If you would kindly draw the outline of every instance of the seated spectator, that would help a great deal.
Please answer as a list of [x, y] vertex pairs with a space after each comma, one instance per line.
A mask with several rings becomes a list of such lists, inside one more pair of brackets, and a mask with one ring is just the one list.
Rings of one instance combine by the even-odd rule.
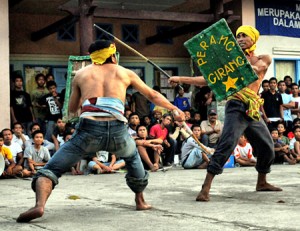
[[21, 146], [24, 151], [25, 147], [25, 143], [28, 139], [29, 141], [29, 136], [24, 134], [23, 132], [24, 128], [23, 130], [23, 125], [21, 123], [17, 122], [16, 121], [13, 125], [13, 132], [14, 132], [12, 141], [13, 143], [17, 143]]
[[162, 118], [162, 114], [163, 115], [161, 111], [153, 111], [152, 114], [152, 122], [150, 126], [150, 127], [156, 124], [162, 123], [161, 122]]
[[1, 176], [0, 174], [0, 178], [9, 178], [13, 176], [13, 170], [16, 164], [15, 163], [11, 152], [10, 149], [4, 146], [4, 138], [2, 133], [0, 133], [0, 155], [2, 155], [4, 159], [5, 163], [5, 167], [3, 172]]
[[[46, 147], [49, 151], [51, 156], [52, 153], [54, 153], [55, 147], [55, 145], [51, 142], [47, 140], [44, 137], [43, 146]], [[37, 123], [33, 123], [30, 127], [30, 133], [32, 137], [32, 133], [37, 130], [41, 130], [41, 128], [39, 124]], [[25, 148], [29, 147], [30, 146], [34, 145], [33, 139], [32, 138], [28, 140], [25, 143]]]
[[30, 177], [36, 174], [36, 171], [42, 168], [43, 168], [50, 159], [50, 155], [49, 150], [45, 147], [43, 146], [44, 136], [42, 131], [38, 130], [32, 133], [32, 137], [34, 144], [34, 145], [27, 147], [24, 152], [24, 160], [25, 158], [24, 168], [22, 172], [23, 173], [23, 177]]
[[[73, 175], [83, 175], [84, 173], [80, 170], [81, 162], [82, 161], [77, 162], [71, 169], [72, 176]], [[72, 137], [72, 133], [65, 133], [64, 136], [63, 141], [64, 139], [64, 144]]]
[[236, 164], [237, 163], [241, 166], [255, 166], [256, 164], [256, 160], [254, 156], [253, 155], [253, 149], [251, 145], [248, 141], [244, 134], [239, 139], [238, 143], [234, 150], [234, 154]]
[[200, 112], [195, 112], [192, 119], [192, 124], [199, 124], [200, 126], [201, 122], [201, 116]]
[[153, 172], [157, 171], [159, 168], [160, 155], [163, 149], [162, 145], [162, 140], [160, 139], [152, 139], [148, 137], [148, 131], [145, 125], [139, 125], [137, 128], [137, 137], [135, 140], [137, 147], [138, 151], [140, 155], [145, 168], [145, 169], [149, 169]]
[[187, 125], [191, 128], [192, 124], [191, 113], [189, 110], [186, 110], [184, 111], [185, 115], [185, 121]]
[[117, 160], [115, 154], [111, 154], [105, 151], [99, 151], [95, 154], [97, 155], [91, 159], [93, 160], [88, 163], [88, 168], [90, 172], [99, 174], [108, 173], [113, 173], [122, 168], [125, 167], [125, 162], [123, 159]]
[[2, 135], [3, 133], [4, 142], [4, 146], [10, 149], [11, 152], [13, 156], [14, 161], [16, 164], [14, 168], [13, 169], [13, 175], [19, 175], [22, 173], [23, 167], [23, 152], [22, 148], [18, 143], [14, 143], [12, 142], [13, 134], [12, 130], [7, 128], [6, 128], [1, 131]]
[[278, 134], [278, 139], [280, 139], [281, 140], [283, 144], [288, 145], [289, 145], [289, 138], [284, 135], [286, 131], [286, 128], [284, 123], [283, 122], [279, 122], [277, 126]]
[[70, 133], [71, 135], [74, 131], [74, 129], [66, 125], [66, 123], [61, 119], [63, 118], [58, 118], [56, 124], [56, 125], [53, 131], [52, 138], [52, 139], [54, 143], [56, 152], [58, 150], [60, 146], [64, 144], [64, 140], [63, 138], [65, 135]]
[[169, 132], [167, 128], [171, 123], [172, 122], [172, 118], [171, 114], [163, 114], [163, 118], [160, 124], [153, 125], [150, 129], [150, 130], [149, 134], [150, 138], [158, 139], [162, 140], [162, 144], [164, 151], [163, 151], [165, 155], [161, 156], [163, 157], [163, 165], [166, 166], [172, 166], [173, 162], [174, 162], [174, 158], [176, 147], [175, 141], [171, 138], [169, 140]]
[[208, 120], [205, 120], [201, 122], [201, 129], [203, 134], [202, 143], [206, 146], [213, 148], [215, 148], [221, 135], [223, 128], [223, 124], [219, 119], [218, 121], [217, 111], [214, 109], [210, 109], [208, 112]]
[[[289, 164], [294, 165], [296, 162], [295, 158], [293, 156], [290, 152], [289, 149], [289, 145], [284, 144], [279, 138], [278, 131], [276, 128], [272, 128], [271, 133], [271, 134], [274, 144], [275, 158], [274, 163], [282, 163], [286, 160]], [[300, 130], [299, 131], [300, 133]]]
[[[202, 158], [202, 154], [203, 150], [199, 145], [194, 139], [191, 135], [183, 142], [181, 150], [181, 155], [182, 167], [185, 169], [193, 169], [197, 168], [199, 169], [203, 169], [207, 168], [208, 163], [203, 160]], [[191, 129], [193, 133], [198, 139], [199, 141], [201, 138], [201, 129], [200, 125], [196, 124], [194, 124]], [[208, 156], [209, 158], [214, 153], [214, 149], [207, 147], [206, 146], [206, 150], [209, 151]]]
[[129, 115], [133, 112], [129, 109], [125, 109], [124, 115], [127, 119], [128, 121], [129, 119]]
[[173, 104], [179, 108], [179, 109], [183, 111], [188, 110], [190, 110], [190, 104], [188, 98], [187, 98], [183, 96], [184, 94], [184, 90], [181, 86], [181, 88], [177, 86], [176, 86], [175, 90], [178, 92], [178, 96], [176, 97], [175, 98]]
[[140, 123], [140, 119], [137, 113], [134, 112], [129, 115], [128, 124], [128, 132], [132, 138], [133, 136], [134, 140], [137, 136], [137, 132], [136, 129], [137, 127]]
[[295, 126], [293, 131], [294, 131], [295, 140], [294, 147], [293, 157], [295, 158], [297, 162], [300, 162], [300, 126]]
[[145, 126], [146, 126], [147, 130], [151, 124], [151, 117], [149, 116], [144, 116], [142, 119], [141, 124]]

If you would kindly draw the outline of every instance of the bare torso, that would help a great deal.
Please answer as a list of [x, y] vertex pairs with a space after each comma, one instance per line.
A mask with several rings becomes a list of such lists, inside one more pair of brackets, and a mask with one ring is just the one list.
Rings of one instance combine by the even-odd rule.
[[255, 56], [255, 55], [251, 57], [246, 56], [251, 65], [253, 69], [256, 73], [258, 77], [258, 80], [248, 85], [248, 89], [249, 88], [255, 92], [258, 92], [267, 70], [271, 62], [271, 58], [269, 55], [265, 55]]
[[123, 103], [125, 102], [126, 90], [130, 83], [130, 80], [127, 71], [123, 67], [113, 64], [97, 65], [91, 64], [77, 73], [76, 77], [76, 81], [81, 93], [81, 102], [87, 99], [95, 97], [109, 97], [116, 98], [120, 99]]

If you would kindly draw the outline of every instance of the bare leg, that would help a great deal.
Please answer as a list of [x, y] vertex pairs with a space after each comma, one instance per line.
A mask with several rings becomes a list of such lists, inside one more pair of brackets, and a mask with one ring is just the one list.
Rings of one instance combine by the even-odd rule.
[[41, 177], [37, 179], [36, 184], [36, 206], [23, 213], [19, 215], [18, 219], [17, 217], [17, 222], [28, 222], [32, 220], [43, 216], [46, 202], [52, 191], [52, 181], [49, 179], [45, 177]]
[[136, 210], [147, 210], [152, 208], [152, 206], [146, 203], [143, 196], [143, 192], [139, 192], [141, 193], [136, 193], [135, 199], [136, 205]]
[[212, 173], [207, 173], [205, 180], [202, 186], [202, 188], [198, 195], [196, 199], [196, 201], [202, 201], [206, 202], [209, 201], [209, 193], [211, 186], [213, 180], [215, 175], [211, 174]]
[[266, 178], [266, 174], [262, 173], [258, 173], [257, 185], [256, 186], [256, 191], [282, 191], [282, 189], [278, 187], [276, 187], [268, 183], [267, 184]]
[[145, 162], [151, 170], [152, 171], [156, 169], [157, 171], [156, 166], [155, 168], [149, 157], [147, 152], [146, 148], [142, 146], [138, 146], [138, 151], [140, 155], [140, 156]]

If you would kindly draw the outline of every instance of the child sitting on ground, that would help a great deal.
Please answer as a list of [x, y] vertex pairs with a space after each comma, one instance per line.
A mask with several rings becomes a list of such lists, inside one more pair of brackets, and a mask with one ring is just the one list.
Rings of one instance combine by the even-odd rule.
[[274, 163], [282, 163], [286, 160], [289, 164], [293, 165], [297, 162], [296, 161], [293, 156], [290, 152], [289, 149], [289, 145], [284, 144], [279, 138], [279, 136], [277, 128], [273, 128], [271, 131], [271, 135], [274, 143], [275, 159]]
[[248, 142], [246, 137], [244, 136], [246, 135], [242, 135], [239, 139], [238, 143], [234, 151], [235, 162], [239, 164], [241, 166], [255, 166], [256, 164], [256, 160], [254, 156], [253, 155], [253, 149], [250, 143]]
[[299, 161], [300, 163], [300, 126], [296, 126], [293, 128], [294, 136], [295, 140], [296, 140], [294, 144], [294, 150], [293, 155], [294, 153], [294, 157], [298, 163]]

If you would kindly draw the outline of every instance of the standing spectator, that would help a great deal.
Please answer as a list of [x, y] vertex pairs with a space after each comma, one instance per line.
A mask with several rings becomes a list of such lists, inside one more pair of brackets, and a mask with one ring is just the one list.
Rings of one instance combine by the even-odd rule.
[[295, 102], [295, 107], [293, 108], [291, 108], [292, 116], [293, 120], [300, 117], [300, 102], [299, 91], [299, 87], [296, 83], [292, 83], [291, 87], [292, 97], [292, 101]]
[[25, 134], [29, 134], [29, 128], [31, 124], [35, 119], [33, 111], [31, 99], [29, 94], [23, 90], [23, 77], [19, 75], [16, 75], [14, 79], [14, 85], [15, 87], [10, 96], [10, 109], [12, 121], [14, 123], [19, 122], [23, 124]]
[[284, 114], [283, 113], [283, 107], [282, 105], [283, 103], [281, 94], [277, 92], [277, 78], [273, 77], [269, 79], [270, 90], [261, 94], [261, 98], [265, 100], [264, 101], [263, 107], [261, 107], [263, 115], [263, 117], [267, 125], [269, 130], [271, 130], [271, 128], [277, 128], [278, 123], [283, 121]]
[[264, 92], [268, 92], [270, 88], [269, 84], [269, 80], [266, 79], [262, 81], [262, 86], [263, 92], [262, 90], [261, 94]]
[[256, 160], [254, 156], [253, 155], [253, 149], [250, 143], [248, 142], [246, 137], [244, 136], [246, 135], [242, 135], [239, 139], [238, 143], [234, 150], [234, 155], [236, 163], [237, 163], [241, 166], [255, 166], [256, 164]]
[[182, 95], [184, 95], [184, 91], [181, 87], [180, 89], [178, 86], [176, 88], [178, 92], [178, 96], [176, 98], [175, 96], [174, 102], [173, 104], [179, 108], [179, 109], [183, 111], [188, 110], [190, 110], [190, 104], [188, 98], [187, 98]]
[[48, 73], [47, 75], [46, 73], [45, 80], [46, 78], [46, 83], [50, 81], [55, 81], [55, 78], [53, 74], [52, 73]]
[[286, 75], [284, 78], [284, 82], [285, 82], [287, 89], [286, 87], [285, 93], [290, 94], [291, 94], [291, 86], [293, 81], [291, 77], [291, 76]]
[[278, 84], [279, 93], [281, 94], [283, 103], [282, 105], [283, 109], [284, 117], [283, 117], [285, 125], [287, 132], [290, 132], [292, 129], [292, 124], [293, 120], [291, 110], [293, 108], [295, 108], [295, 102], [292, 101], [292, 95], [290, 94], [285, 93], [286, 91], [286, 85], [284, 81], [279, 81]]
[[210, 106], [213, 100], [214, 100], [212, 91], [211, 90], [208, 86], [203, 86], [199, 89], [201, 90], [196, 94], [195, 99], [195, 106], [196, 110], [200, 112], [202, 120], [207, 120], [207, 116], [208, 106]]
[[199, 124], [200, 126], [201, 122], [201, 116], [200, 112], [196, 112], [198, 111], [194, 112], [193, 119], [192, 120], [192, 124]]
[[214, 109], [210, 109], [208, 112], [208, 120], [205, 120], [201, 122], [201, 128], [203, 135], [202, 139], [202, 143], [206, 146], [213, 148], [215, 148], [222, 133], [223, 128], [223, 124], [219, 119], [218, 121], [217, 111]]
[[45, 106], [41, 106], [39, 103], [42, 97], [49, 93], [45, 85], [46, 82], [45, 77], [42, 73], [40, 73], [35, 76], [35, 81], [38, 87], [31, 92], [31, 96], [34, 114], [37, 122], [40, 124], [41, 128], [45, 135], [46, 129], [46, 125], [45, 121], [47, 113], [47, 109]]
[[46, 133], [45, 137], [48, 141], [52, 141], [52, 136], [55, 125], [58, 118], [62, 118], [61, 107], [62, 109], [62, 103], [60, 99], [60, 95], [57, 91], [57, 86], [55, 82], [53, 81], [49, 81], [46, 85], [49, 92], [50, 93], [41, 98], [39, 104], [43, 106], [46, 106], [48, 110], [46, 118], [47, 122], [46, 127]]
[[131, 106], [132, 112], [136, 112], [138, 114], [139, 118], [144, 118], [142, 117], [146, 116], [150, 114], [150, 103], [145, 96], [141, 94], [141, 93], [137, 91], [132, 96], [132, 102]]
[[24, 152], [24, 160], [25, 158], [24, 168], [22, 172], [23, 173], [23, 177], [30, 177], [36, 174], [36, 171], [42, 168], [49, 161], [51, 157], [50, 156], [49, 150], [45, 147], [43, 146], [44, 136], [42, 132], [43, 131], [37, 130], [32, 133], [32, 137], [34, 144], [34, 145], [27, 147]]

